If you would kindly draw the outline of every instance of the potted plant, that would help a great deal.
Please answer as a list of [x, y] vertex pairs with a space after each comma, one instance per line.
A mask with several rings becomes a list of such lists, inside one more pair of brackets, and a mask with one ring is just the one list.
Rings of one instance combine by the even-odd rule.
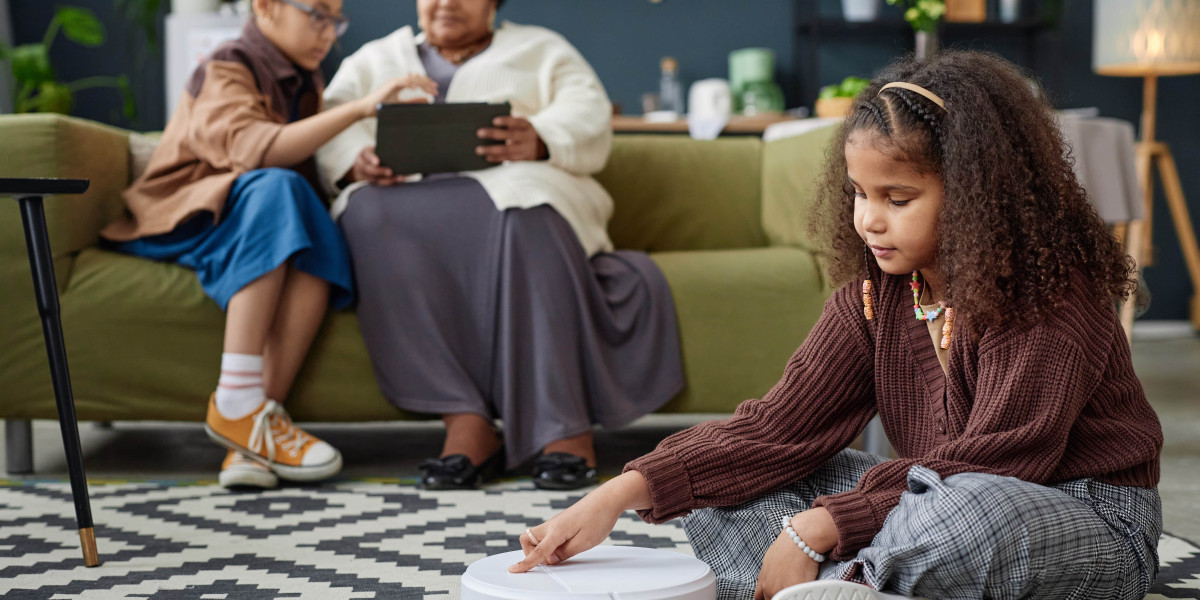
[[937, 28], [946, 10], [944, 0], [887, 0], [889, 5], [899, 5], [905, 9], [904, 17], [916, 34], [915, 52], [918, 60], [925, 60], [937, 51]]
[[57, 8], [41, 42], [11, 47], [0, 43], [0, 60], [9, 61], [15, 86], [13, 104], [15, 113], [46, 112], [69, 113], [73, 105], [75, 93], [87, 89], [101, 87], [115, 88], [123, 97], [123, 111], [126, 118], [133, 119], [136, 112], [127, 76], [102, 76], [88, 77], [68, 83], [60, 82], [49, 58], [49, 49], [60, 31], [68, 40], [87, 47], [98, 47], [104, 43], [105, 33], [103, 26], [92, 11], [81, 7], [64, 6]]
[[839, 84], [831, 84], [821, 88], [815, 107], [816, 116], [822, 118], [829, 118], [844, 117], [848, 115], [852, 106], [854, 98], [870, 84], [869, 80], [859, 77], [851, 76], [846, 78]]

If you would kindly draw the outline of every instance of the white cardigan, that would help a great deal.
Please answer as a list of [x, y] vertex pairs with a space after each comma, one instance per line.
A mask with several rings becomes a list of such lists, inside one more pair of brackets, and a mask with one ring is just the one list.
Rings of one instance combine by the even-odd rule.
[[[561, 36], [545, 28], [505, 23], [497, 29], [490, 47], [460, 66], [445, 94], [446, 102], [511, 102], [513, 115], [528, 118], [549, 150], [549, 161], [505, 163], [494, 168], [462, 173], [478, 180], [500, 210], [550, 205], [570, 224], [588, 255], [613, 249], [605, 228], [612, 212], [612, 197], [590, 176], [604, 168], [612, 145], [611, 104], [596, 74], [578, 51]], [[426, 74], [416, 50], [425, 35], [416, 36], [408, 25], [383, 38], [368, 43], [344, 61], [326, 89], [323, 100], [327, 109], [362, 97], [390, 79], [412, 73]], [[316, 155], [322, 180], [329, 186], [346, 175], [363, 147], [375, 145], [376, 119], [362, 119], [322, 147]], [[342, 191], [332, 207], [335, 219], [344, 211], [357, 183]]]

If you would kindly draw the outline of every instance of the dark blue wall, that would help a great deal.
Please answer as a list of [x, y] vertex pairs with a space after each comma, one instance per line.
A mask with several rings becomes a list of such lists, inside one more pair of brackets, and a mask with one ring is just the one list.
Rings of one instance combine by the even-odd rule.
[[[640, 96], [657, 88], [659, 58], [670, 55], [679, 59], [684, 83], [707, 77], [727, 77], [727, 52], [741, 47], [760, 46], [773, 49], [777, 56], [777, 75], [791, 106], [811, 104], [811, 97], [800, 98], [800, 84], [811, 65], [796, 56], [802, 41], [792, 35], [797, 6], [808, 7], [807, 1], [783, 0], [664, 0], [657, 5], [644, 0], [509, 0], [499, 16], [515, 22], [547, 26], [567, 36], [594, 66], [612, 97], [628, 113], [640, 112]], [[948, 44], [991, 48], [1035, 71], [1053, 93], [1059, 107], [1098, 106], [1104, 115], [1137, 122], [1141, 108], [1141, 80], [1100, 77], [1091, 72], [1092, 0], [1066, 0], [1059, 41], [1039, 45], [1039, 60], [1033, 63], [1019, 40], [993, 35], [947, 38]], [[129, 73], [139, 90], [141, 116], [133, 126], [146, 130], [163, 126], [162, 57], [140, 53], [128, 27], [112, 14], [112, 0], [63, 0], [94, 9], [107, 22], [112, 40], [101, 51], [82, 49], [60, 39], [52, 54], [63, 80], [98, 74]], [[1200, 219], [1200, 76], [1162, 79], [1159, 92], [1159, 138], [1172, 147], [1194, 220]], [[1145, 272], [1155, 299], [1147, 318], [1186, 319], [1187, 303], [1192, 291], [1172, 225], [1160, 197], [1154, 223], [1157, 263]], [[868, 75], [910, 46], [907, 36], [875, 34], [824, 38], [819, 55], [820, 84], [831, 83], [847, 75]], [[332, 72], [343, 57], [366, 42], [416, 21], [414, 0], [345, 0], [345, 11], [352, 20], [351, 28], [325, 65]], [[9, 0], [17, 43], [40, 39], [54, 4], [39, 0]], [[80, 94], [76, 115], [126, 125], [116, 115], [115, 95], [103, 89]], [[819, 0], [822, 14], [837, 16], [840, 5], [838, 0]], [[885, 17], [896, 17], [896, 9], [884, 8]], [[1062, 58], [1059, 62], [1045, 60], [1053, 54]]]
[[[518, 23], [543, 25], [564, 34], [592, 64], [604, 82], [612, 99], [627, 113], [640, 113], [640, 95], [657, 90], [660, 58], [672, 55], [680, 60], [680, 75], [684, 82], [711, 77], [727, 77], [729, 50], [746, 47], [769, 47], [776, 52], [779, 78], [785, 82], [793, 69], [791, 30], [792, 0], [667, 0], [655, 5], [646, 0], [508, 0], [498, 17]], [[416, 25], [415, 1], [378, 0], [347, 0], [344, 6], [353, 23], [341, 44], [347, 52], [401, 25]], [[386, 19], [371, 15], [389, 15]]]

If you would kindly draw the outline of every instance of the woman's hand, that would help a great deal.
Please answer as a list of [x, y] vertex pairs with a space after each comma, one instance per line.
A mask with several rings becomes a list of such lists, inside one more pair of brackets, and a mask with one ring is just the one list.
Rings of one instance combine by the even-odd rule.
[[[754, 600], [768, 600], [781, 590], [791, 586], [816, 580], [819, 573], [819, 564], [804, 553], [784, 529], [765, 554], [755, 590]], [[826, 554], [838, 544], [838, 533], [832, 517], [825, 508], [816, 508], [797, 514], [792, 518], [792, 527], [806, 544], [819, 554]]]
[[374, 146], [367, 146], [359, 153], [351, 170], [346, 178], [348, 182], [366, 181], [372, 185], [387, 186], [394, 185], [405, 181], [405, 175], [397, 175], [389, 168], [382, 165], [379, 158], [375, 152]]
[[[366, 96], [358, 100], [359, 111], [362, 118], [373, 117], [377, 114], [377, 105], [397, 101], [398, 94], [405, 88], [416, 88], [424, 91], [432, 95], [436, 95], [438, 87], [436, 82], [426, 76], [418, 74], [410, 74], [400, 77], [391, 79]], [[425, 99], [409, 100], [405, 103], [428, 103]]]
[[649, 488], [641, 473], [630, 471], [597, 488], [569, 508], [544, 523], [521, 534], [520, 542], [526, 558], [508, 568], [510, 573], [524, 573], [542, 563], [553, 565], [594, 547], [604, 540], [611, 532], [621, 514], [628, 508], [649, 508]]
[[482, 128], [476, 133], [480, 139], [499, 140], [504, 144], [484, 145], [476, 147], [476, 153], [486, 158], [489, 162], [500, 163], [507, 161], [534, 161], [548, 158], [547, 148], [529, 121], [523, 118], [507, 116], [495, 118], [493, 122], [494, 128]]

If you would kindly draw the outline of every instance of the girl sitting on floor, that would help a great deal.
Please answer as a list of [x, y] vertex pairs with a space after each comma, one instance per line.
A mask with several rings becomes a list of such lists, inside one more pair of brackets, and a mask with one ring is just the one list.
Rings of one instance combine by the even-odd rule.
[[[830, 276], [845, 284], [830, 297], [816, 326], [788, 363], [780, 382], [762, 399], [744, 402], [730, 419], [702, 424], [668, 437], [654, 452], [628, 463], [624, 473], [519, 539], [527, 557], [509, 570], [522, 573], [541, 563], [555, 564], [600, 543], [626, 508], [655, 523], [680, 517], [697, 554], [717, 573], [720, 599], [770, 598], [788, 586], [787, 599], [816, 598], [849, 580], [894, 593], [935, 598], [1142, 598], [1156, 574], [1162, 508], [1157, 491], [1162, 430], [1137, 378], [1115, 306], [1134, 286], [1131, 265], [1078, 184], [1052, 111], [1014, 66], [990, 54], [946, 51], [925, 62], [905, 58], [885, 69], [857, 99], [833, 146], [817, 205], [815, 231], [824, 237]], [[899, 458], [891, 460], [846, 448], [877, 413]]]
[[338, 0], [254, 0], [254, 17], [245, 25], [240, 37], [221, 46], [197, 68], [145, 172], [124, 194], [127, 213], [101, 233], [121, 251], [156, 260], [173, 262], [194, 270], [205, 292], [227, 312], [220, 378], [209, 401], [207, 430], [211, 438], [229, 449], [220, 474], [221, 485], [275, 486], [278, 478], [305, 481], [330, 477], [341, 469], [341, 455], [328, 444], [294, 426], [282, 406], [329, 305], [345, 307], [353, 298], [348, 250], [321, 197], [313, 157], [317, 148], [360, 119], [374, 116], [377, 104], [390, 100], [409, 85], [435, 94], [436, 84], [417, 74], [389, 81], [357, 101], [320, 113], [323, 83], [319, 65], [347, 24]]

